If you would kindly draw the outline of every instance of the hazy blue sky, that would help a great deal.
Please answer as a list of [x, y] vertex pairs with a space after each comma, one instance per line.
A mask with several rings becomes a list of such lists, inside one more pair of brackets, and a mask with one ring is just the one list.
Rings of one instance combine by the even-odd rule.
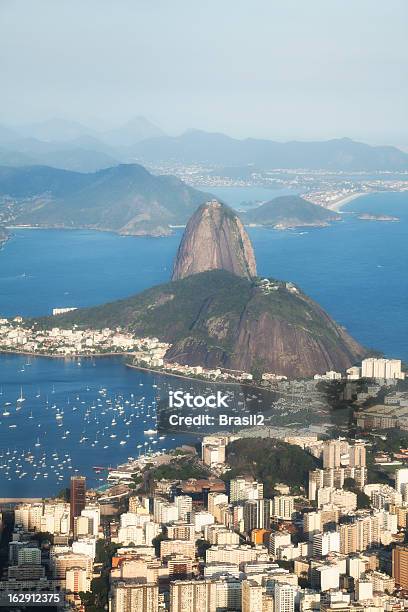
[[408, 105], [408, 0], [0, 0], [0, 123], [31, 121], [58, 116], [90, 123], [114, 125], [139, 114], [144, 115], [171, 133], [177, 133], [189, 127], [225, 132], [238, 137], [252, 136], [282, 139], [303, 139], [348, 136], [372, 142], [408, 145], [407, 111]]

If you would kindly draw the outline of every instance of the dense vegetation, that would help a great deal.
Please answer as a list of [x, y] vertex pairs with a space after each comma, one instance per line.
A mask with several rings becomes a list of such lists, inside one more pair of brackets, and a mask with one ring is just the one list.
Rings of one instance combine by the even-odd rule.
[[[121, 326], [141, 335], [158, 337], [163, 340], [174, 342], [187, 338], [205, 342], [207, 346], [217, 348], [227, 352], [232, 350], [238, 326], [244, 313], [249, 320], [257, 320], [264, 313], [307, 331], [316, 338], [323, 337], [334, 346], [339, 342], [338, 334], [332, 322], [322, 310], [302, 293], [294, 293], [285, 288], [285, 283], [278, 283], [279, 289], [266, 294], [256, 286], [255, 282], [234, 275], [222, 270], [215, 270], [190, 276], [181, 280], [154, 287], [132, 297], [102, 305], [40, 320], [40, 324], [46, 327], [58, 326], [66, 328], [75, 324], [81, 327], [101, 328]], [[222, 334], [212, 331], [218, 324], [222, 325]]]
[[181, 457], [180, 459], [174, 460], [170, 463], [154, 469], [149, 472], [149, 479], [153, 479], [154, 481], [167, 480], [186, 480], [192, 478], [207, 478], [210, 474], [209, 470], [190, 457]]
[[208, 194], [195, 190], [174, 177], [168, 176], [154, 176], [143, 167], [136, 164], [124, 164], [117, 166], [86, 174], [42, 166], [31, 166], [19, 168], [10, 168], [0, 167], [0, 195], [7, 195], [15, 201], [14, 211], [9, 220], [14, 223], [35, 225], [47, 227], [85, 227], [117, 231], [128, 234], [148, 233], [157, 234], [169, 233], [169, 224], [185, 223], [194, 210], [208, 198]]
[[260, 225], [271, 226], [279, 225], [288, 226], [317, 225], [340, 219], [339, 215], [321, 206], [316, 205], [298, 196], [281, 196], [263, 204], [241, 215], [242, 220], [246, 223], [251, 223]]
[[271, 438], [246, 438], [235, 441], [227, 447], [227, 460], [232, 469], [224, 477], [229, 480], [240, 475], [249, 475], [264, 483], [264, 495], [267, 497], [273, 494], [275, 484], [282, 482], [299, 489], [307, 486], [309, 470], [315, 469], [319, 464], [315, 458], [299, 447]]
[[238, 321], [240, 314], [250, 299], [253, 286], [249, 281], [220, 270], [190, 276], [181, 280], [154, 287], [132, 297], [88, 309], [82, 309], [55, 317], [40, 320], [40, 324], [49, 327], [55, 326], [66, 327], [76, 324], [84, 328], [89, 327], [100, 328], [121, 326], [137, 333], [149, 336], [156, 336], [173, 342], [191, 334], [201, 339], [209, 340], [203, 319], [227, 315], [231, 321]]

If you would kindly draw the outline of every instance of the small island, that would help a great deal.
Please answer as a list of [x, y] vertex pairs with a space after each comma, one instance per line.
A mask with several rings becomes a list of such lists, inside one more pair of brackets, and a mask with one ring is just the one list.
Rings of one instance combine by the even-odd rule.
[[401, 220], [398, 217], [394, 216], [386, 215], [382, 214], [378, 215], [369, 213], [362, 213], [357, 217], [361, 220], [378, 221], [397, 222]]
[[299, 196], [280, 196], [255, 208], [240, 215], [243, 222], [248, 226], [257, 226], [270, 227], [280, 230], [290, 229], [298, 227], [326, 227], [332, 222], [341, 220], [340, 215], [322, 206], [310, 202]]

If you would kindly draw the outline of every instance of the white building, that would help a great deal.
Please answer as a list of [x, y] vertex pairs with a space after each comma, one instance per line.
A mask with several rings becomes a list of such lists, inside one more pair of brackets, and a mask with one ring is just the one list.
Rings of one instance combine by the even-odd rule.
[[187, 520], [187, 515], [192, 512], [192, 497], [184, 495], [180, 495], [175, 498], [175, 504], [178, 510], [179, 518], [182, 520]]
[[176, 504], [167, 502], [168, 501], [156, 498], [154, 500], [154, 521], [161, 524], [165, 524], [170, 523], [179, 519], [179, 510]]
[[373, 596], [373, 584], [371, 580], [367, 579], [358, 579], [355, 584], [355, 597], [357, 601], [361, 601], [372, 600]]
[[201, 511], [195, 513], [194, 517], [195, 531], [198, 532], [202, 531], [205, 526], [213, 524], [215, 521], [214, 516], [209, 512], [205, 511]]
[[72, 552], [75, 554], [82, 554], [91, 557], [94, 561], [96, 552], [96, 540], [93, 538], [82, 538], [75, 540], [72, 544]]
[[272, 516], [278, 519], [282, 520], [291, 521], [294, 511], [294, 498], [291, 496], [285, 496], [275, 496], [272, 501]]
[[367, 358], [362, 361], [362, 377], [385, 379], [404, 379], [404, 374], [401, 369], [401, 360], [395, 359], [373, 358]]
[[256, 481], [250, 480], [243, 478], [237, 478], [230, 481], [230, 503], [236, 503], [242, 501], [251, 500], [255, 500], [263, 498], [263, 484]]
[[336, 531], [330, 531], [322, 533], [324, 532], [313, 535], [313, 555], [322, 556], [326, 556], [331, 553], [340, 551], [340, 533]]
[[403, 485], [404, 485], [408, 483], [408, 468], [404, 468], [400, 469], [397, 469], [395, 473], [395, 487], [398, 493], [403, 493]]
[[95, 536], [98, 536], [100, 523], [100, 508], [98, 504], [87, 504], [81, 512], [81, 516], [88, 518], [90, 522], [89, 527], [89, 533]]
[[202, 460], [206, 465], [213, 466], [225, 463], [226, 446], [228, 441], [226, 437], [222, 436], [205, 436], [202, 442]]
[[275, 531], [270, 534], [269, 541], [269, 551], [272, 556], [276, 557], [278, 556], [278, 552], [281, 547], [289, 546], [291, 543], [291, 536], [289, 532]]
[[242, 583], [242, 601], [241, 608], [242, 612], [255, 612], [261, 610], [263, 606], [262, 603], [263, 588], [256, 581], [252, 580], [244, 580]]
[[315, 534], [320, 532], [322, 528], [321, 511], [317, 511], [315, 512], [308, 512], [303, 515], [303, 531], [310, 541], [312, 541]]
[[327, 591], [331, 589], [339, 589], [340, 571], [338, 565], [330, 564], [326, 564], [320, 566], [313, 569], [315, 586], [321, 591]]
[[55, 316], [73, 311], [77, 309], [76, 307], [61, 307], [57, 308], [53, 308], [52, 311], [52, 315]]
[[297, 590], [296, 588], [289, 584], [275, 582], [274, 591], [274, 612], [294, 612], [295, 597]]

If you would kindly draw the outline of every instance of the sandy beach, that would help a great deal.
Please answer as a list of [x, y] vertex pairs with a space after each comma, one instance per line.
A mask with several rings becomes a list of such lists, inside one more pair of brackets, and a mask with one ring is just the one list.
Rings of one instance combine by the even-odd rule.
[[335, 201], [327, 205], [326, 208], [327, 208], [333, 211], [337, 211], [341, 210], [341, 208], [350, 202], [356, 199], [369, 194], [366, 192], [357, 192], [345, 197]]

